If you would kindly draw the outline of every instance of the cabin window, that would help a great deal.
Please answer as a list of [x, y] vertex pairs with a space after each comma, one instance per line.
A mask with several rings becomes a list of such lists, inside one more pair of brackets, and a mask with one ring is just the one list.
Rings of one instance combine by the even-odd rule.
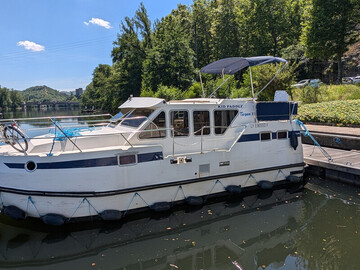
[[119, 156], [118, 161], [119, 159], [119, 165], [124, 165], [135, 164], [136, 162], [136, 155], [134, 154], [130, 155], [125, 155]]
[[286, 139], [287, 137], [287, 131], [280, 131], [278, 132], [277, 133], [277, 138], [280, 139]]
[[165, 131], [166, 125], [166, 121], [165, 112], [160, 112], [156, 118], [148, 124], [146, 128], [140, 133], [139, 138], [142, 139], [158, 138], [162, 138], [166, 136], [166, 129]]
[[260, 136], [260, 140], [262, 141], [266, 141], [271, 139], [271, 133], [269, 132], [265, 132], [267, 133], [261, 133]]
[[188, 136], [189, 134], [189, 129], [188, 112], [186, 111], [171, 111], [171, 123], [174, 130], [173, 132], [174, 136]]
[[154, 110], [145, 108], [139, 108], [137, 109], [136, 109], [127, 114], [125, 118], [122, 120], [120, 125], [124, 126], [135, 127], [135, 128], [140, 126], [145, 120], [147, 120], [150, 115]]
[[209, 129], [210, 123], [210, 115], [209, 111], [194, 111], [193, 114], [194, 134], [195, 135], [206, 135], [210, 134], [210, 127]]
[[224, 134], [228, 127], [236, 116], [238, 112], [237, 110], [216, 110], [215, 112], [214, 110], [215, 128], [215, 134]]

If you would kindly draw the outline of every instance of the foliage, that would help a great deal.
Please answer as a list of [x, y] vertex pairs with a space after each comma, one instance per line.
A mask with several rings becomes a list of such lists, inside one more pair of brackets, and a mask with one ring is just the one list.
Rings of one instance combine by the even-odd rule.
[[337, 56], [338, 70], [338, 80], [340, 83], [342, 74], [341, 59], [342, 55], [347, 51], [348, 46], [356, 41], [358, 36], [357, 26], [359, 22], [359, 5], [358, 1], [352, 0], [313, 0], [313, 3], [310, 20], [307, 24], [304, 31], [305, 35], [304, 38], [308, 56], [313, 57], [317, 57], [326, 60], [335, 55]]
[[153, 46], [148, 52], [147, 58], [144, 62], [143, 79], [143, 89], [149, 89], [154, 91], [161, 85], [178, 88], [184, 91], [191, 85], [194, 77], [194, 53], [190, 46], [190, 42], [189, 29], [191, 24], [185, 18], [190, 16], [190, 11], [184, 6], [179, 5], [178, 9], [174, 11], [169, 15], [162, 19], [157, 28], [153, 38]]
[[[284, 68], [278, 75], [258, 96], [258, 100], [262, 100], [269, 101], [274, 99], [274, 95], [276, 90], [286, 90], [292, 98], [292, 90], [290, 86], [294, 81], [295, 78], [294, 71], [297, 67], [296, 62]], [[265, 65], [253, 67], [251, 69], [252, 74], [253, 78], [253, 82], [255, 95], [261, 91], [266, 85], [283, 66], [283, 64], [277, 65], [272, 64], [270, 65]], [[241, 93], [247, 94], [247, 97], [251, 97], [251, 90], [250, 71], [248, 71], [244, 77], [244, 81], [242, 87]]]
[[10, 107], [11, 105], [10, 93], [8, 89], [6, 88], [0, 88], [0, 107], [2, 110], [3, 111]]
[[56, 90], [44, 85], [45, 86], [36, 86], [28, 88], [26, 90], [18, 92], [21, 94], [23, 100], [27, 102], [52, 102], [56, 101], [61, 102], [67, 101], [69, 97], [66, 93]]
[[322, 85], [318, 88], [308, 86], [304, 88], [298, 89], [293, 89], [294, 95], [294, 100], [300, 101], [304, 103], [311, 103], [332, 101], [341, 100], [351, 100], [360, 99], [360, 85], [355, 85], [344, 84], [340, 85]]
[[[320, 77], [326, 66], [315, 58], [331, 59], [336, 52], [339, 57], [354, 40], [359, 29], [353, 25], [359, 22], [360, 10], [359, 0], [195, 0], [191, 6], [180, 5], [169, 14], [160, 20], [153, 23], [149, 20], [146, 10], [142, 2], [132, 18], [126, 16], [120, 26], [120, 30], [111, 53], [113, 62], [112, 66], [100, 65], [94, 69], [92, 82], [88, 85], [82, 98], [83, 105], [92, 106], [111, 112], [115, 112], [120, 103], [126, 100], [130, 95], [139, 96], [159, 96], [167, 99], [209, 96], [217, 87], [216, 97], [252, 97], [248, 70], [242, 71], [222, 86], [223, 79], [209, 74], [204, 76], [202, 89], [197, 73], [198, 68], [220, 58], [239, 56], [271, 55], [284, 57], [292, 62], [259, 96], [259, 100], [272, 100], [276, 89], [286, 90], [294, 99], [299, 98], [306, 102], [315, 102], [328, 99], [333, 95], [321, 89], [306, 88], [299, 90], [289, 87], [297, 79]], [[255, 92], [259, 91], [272, 77], [276, 71], [275, 65], [268, 65], [253, 68]], [[341, 96], [347, 97], [345, 93]]]
[[310, 104], [303, 104], [299, 106], [298, 115], [298, 119], [304, 122], [313, 122], [322, 123], [335, 124], [339, 126], [345, 126], [360, 125], [360, 110], [358, 109], [360, 105], [360, 100], [343, 100], [341, 101], [334, 101], [318, 103]]

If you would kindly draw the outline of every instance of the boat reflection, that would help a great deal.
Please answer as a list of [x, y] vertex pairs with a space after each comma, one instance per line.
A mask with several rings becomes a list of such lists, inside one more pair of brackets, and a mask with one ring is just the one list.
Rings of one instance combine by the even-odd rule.
[[16, 268], [21, 269], [91, 269], [151, 269], [256, 269], [264, 265], [283, 265], [293, 246], [291, 242], [302, 215], [303, 202], [300, 198], [304, 192], [298, 186], [289, 190], [281, 189], [265, 194], [255, 194], [231, 201], [208, 204], [199, 209], [182, 209], [161, 217], [145, 217], [124, 222], [93, 224], [69, 224], [61, 228], [47, 227], [37, 220], [23, 223], [15, 222], [2, 215], [0, 219], [0, 269]]

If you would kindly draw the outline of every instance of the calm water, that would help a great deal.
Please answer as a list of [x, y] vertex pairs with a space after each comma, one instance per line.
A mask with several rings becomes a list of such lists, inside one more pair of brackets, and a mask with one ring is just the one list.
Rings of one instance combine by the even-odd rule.
[[333, 182], [316, 179], [311, 179], [304, 190], [277, 190], [270, 194], [251, 195], [239, 200], [213, 203], [198, 209], [183, 209], [162, 217], [145, 217], [135, 220], [97, 224], [93, 223], [68, 225], [61, 228], [48, 228], [38, 221], [15, 222], [2, 215], [0, 217], [0, 269], [125, 269], [129, 270], [220, 269], [248, 270], [253, 269], [359, 269], [360, 261], [360, 190]]

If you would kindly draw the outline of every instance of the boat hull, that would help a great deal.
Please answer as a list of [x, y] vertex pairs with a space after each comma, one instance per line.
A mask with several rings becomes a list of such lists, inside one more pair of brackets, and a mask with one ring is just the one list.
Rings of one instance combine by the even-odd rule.
[[[238, 186], [242, 188], [242, 193], [246, 193], [246, 190], [261, 189], [266, 189], [261, 186], [259, 182], [266, 181], [275, 185], [286, 184], [292, 184], [285, 177], [289, 175], [302, 177], [303, 163], [293, 164], [268, 168], [260, 168], [255, 170], [241, 171], [220, 175], [216, 175], [190, 179], [186, 179], [169, 183], [162, 183], [144, 186], [140, 186], [124, 189], [93, 192], [46, 191], [0, 188], [2, 205], [4, 207], [15, 206], [19, 209], [24, 212], [24, 217], [30, 217], [41, 218], [50, 214], [54, 214], [64, 217], [64, 221], [69, 221], [73, 219], [93, 216], [97, 216], [101, 217], [104, 211], [114, 210], [114, 214], [120, 217], [137, 210], [144, 210], [151, 209], [155, 211], [169, 210], [167, 209], [158, 209], [151, 207], [161, 202], [166, 203], [171, 207], [179, 202], [185, 202], [188, 197], [202, 197], [204, 202], [211, 196], [230, 194], [225, 188], [229, 186]], [[15, 217], [8, 213], [12, 218], [18, 219]]]

